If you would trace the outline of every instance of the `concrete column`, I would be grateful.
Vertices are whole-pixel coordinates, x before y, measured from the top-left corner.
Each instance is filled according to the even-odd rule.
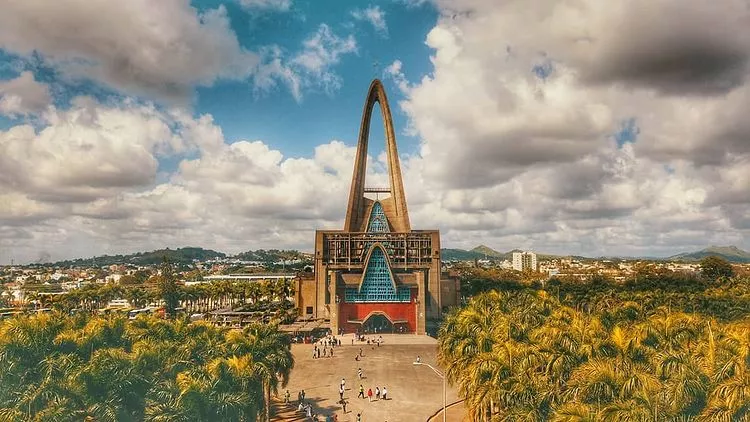
[[[417,296],[418,300],[418,304],[413,304],[416,308],[416,334],[422,335],[426,335],[426,323],[425,300],[425,274],[422,270],[415,273],[418,288],[418,292]]]

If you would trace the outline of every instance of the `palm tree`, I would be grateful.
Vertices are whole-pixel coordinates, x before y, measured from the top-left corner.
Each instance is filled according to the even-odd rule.
[[[291,350],[290,338],[279,331],[277,326],[254,323],[247,326],[242,332],[231,331],[226,334],[226,340],[228,344],[228,350],[236,356],[251,355],[253,371],[260,379],[263,386],[263,407],[265,411],[265,420],[270,421],[271,394],[277,394],[279,386],[285,387],[288,382],[291,371],[294,365],[294,360]]]

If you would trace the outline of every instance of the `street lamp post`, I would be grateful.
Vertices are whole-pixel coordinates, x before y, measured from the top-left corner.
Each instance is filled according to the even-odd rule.
[[[412,365],[424,365],[429,367],[437,375],[442,379],[443,385],[443,407],[442,411],[443,417],[443,422],[447,421],[446,420],[446,378],[444,374],[431,365],[420,361],[415,361]]]

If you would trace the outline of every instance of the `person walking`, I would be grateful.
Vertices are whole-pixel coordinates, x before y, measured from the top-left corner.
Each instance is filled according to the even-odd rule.
[[[301,404],[303,400],[302,392],[300,392],[302,391],[298,392],[298,403],[300,403]]]
[[[361,414],[359,413],[357,414],[357,418],[356,422],[361,422]]]
[[[369,388],[367,394],[369,403],[370,402],[372,401],[373,392],[371,388]]]
[[[358,376],[360,380],[363,378],[363,373],[361,368],[358,368]]]
[[[339,392],[340,396],[340,400],[343,400],[344,390],[344,388],[342,387],[340,387]]]
[[[387,400],[387,390],[385,386],[384,385],[382,392],[382,396],[383,400]]]
[[[363,399],[365,398],[364,393],[364,388],[362,384],[360,384],[358,398],[361,397]]]
[[[380,400],[380,397],[381,393],[379,387],[376,386],[375,393],[376,399],[379,400]]]
[[[289,390],[286,390],[284,397],[284,401],[286,405],[289,405],[290,403],[290,394]]]
[[[345,390],[345,380],[343,377],[340,384],[342,390]]]
[[[304,388],[301,392],[302,401],[304,401],[304,400],[306,396],[306,395]]]

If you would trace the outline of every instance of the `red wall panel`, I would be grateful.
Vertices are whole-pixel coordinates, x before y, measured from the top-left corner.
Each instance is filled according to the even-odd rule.
[[[408,324],[402,324],[409,333],[415,332],[416,326],[416,320],[417,304],[412,301],[411,303],[345,303],[343,302],[339,304],[339,326],[346,333],[355,332],[361,328],[361,324],[354,324],[346,322],[349,320],[360,320],[364,321],[372,312],[381,312],[386,314],[391,321],[398,320],[406,320]]]

